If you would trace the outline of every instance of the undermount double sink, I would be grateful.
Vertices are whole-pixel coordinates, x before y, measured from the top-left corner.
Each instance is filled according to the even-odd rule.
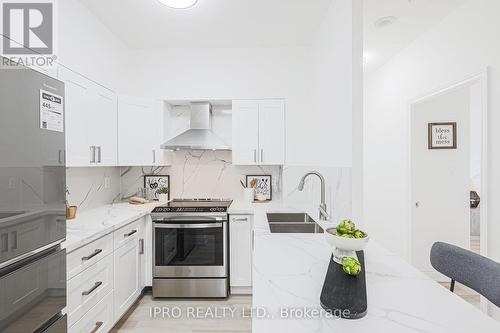
[[[270,228],[271,233],[323,233],[324,231],[308,214],[304,213],[267,213],[267,218]]]

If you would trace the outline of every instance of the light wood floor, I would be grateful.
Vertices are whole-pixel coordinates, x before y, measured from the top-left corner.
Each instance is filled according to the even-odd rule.
[[[471,289],[458,283],[456,283],[454,293],[469,303],[473,305],[478,308],[480,308],[480,296],[478,293]],[[440,283],[441,285],[449,290],[451,282],[447,282],[445,283]]]
[[[252,327],[251,328],[250,309],[252,304],[252,300],[251,296],[232,296],[226,300],[195,300],[173,299],[153,299],[150,294],[146,294],[137,302],[117,324],[111,333],[140,333],[144,332],[153,333],[162,333],[166,332],[173,333],[251,333]],[[163,316],[159,314],[155,317],[151,315],[155,310],[178,311],[182,314],[179,318],[172,318],[172,315],[167,314]],[[227,315],[222,318],[204,318],[206,313],[220,316],[225,309]],[[191,311],[201,309],[202,314],[193,316],[191,312],[188,318],[188,311]],[[234,317],[230,315],[230,309],[234,312]],[[218,313],[214,313],[217,309]]]
[[[480,236],[470,236],[470,247],[471,251],[476,252],[474,253],[480,254]]]

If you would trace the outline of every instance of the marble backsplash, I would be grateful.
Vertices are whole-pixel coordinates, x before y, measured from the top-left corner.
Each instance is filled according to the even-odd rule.
[[[172,166],[159,168],[143,167],[122,168],[121,173],[122,192],[124,197],[134,195],[143,184],[143,176],[152,174],[159,175],[163,174],[170,175],[171,198],[229,198],[235,200],[243,199],[243,192],[239,180],[245,181],[245,175],[271,175],[273,180],[273,198],[280,199],[282,191],[281,177],[282,167],[235,166],[231,164],[231,152],[223,151],[180,151],[173,153]]]
[[[239,202],[243,197],[243,192],[239,180],[245,181],[245,175],[271,175],[273,179],[273,200],[283,200],[289,203],[302,205],[309,203],[314,206],[319,206],[320,200],[320,183],[317,177],[312,176],[307,179],[304,191],[298,191],[297,187],[301,178],[307,171],[316,170],[322,173],[326,180],[326,201],[330,212],[335,220],[351,217],[351,168],[296,166],[279,167],[275,166],[235,166],[231,164],[231,152],[219,151],[180,151],[174,153],[171,165],[164,167],[78,168],[67,168],[67,174],[68,198],[71,204],[77,204],[80,210],[90,209],[102,205],[123,200],[136,194],[144,185],[143,175],[169,175],[171,184],[171,198],[203,198],[207,197],[222,198],[229,198]],[[109,187],[104,183],[108,177]]]
[[[67,168],[66,172],[67,182],[67,199],[70,205],[76,205],[80,211],[94,208],[121,200],[120,181],[120,168],[114,167],[96,167],[94,168]],[[109,188],[106,187],[106,178],[109,178]]]

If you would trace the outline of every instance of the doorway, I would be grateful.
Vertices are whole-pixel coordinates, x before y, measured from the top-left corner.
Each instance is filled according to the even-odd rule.
[[[486,106],[486,72],[427,95],[410,103],[410,180],[411,196],[410,257],[413,265],[437,281],[448,280],[432,268],[429,258],[431,248],[434,242],[439,241],[447,242],[487,256],[486,233]]]

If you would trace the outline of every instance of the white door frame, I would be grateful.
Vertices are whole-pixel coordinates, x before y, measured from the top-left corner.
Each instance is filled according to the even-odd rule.
[[[407,108],[408,124],[408,150],[409,154],[408,163],[408,194],[409,202],[408,211],[410,224],[408,227],[408,252],[410,261],[412,257],[411,242],[412,236],[411,227],[413,222],[412,171],[412,141],[411,137],[412,133],[412,119],[411,112],[414,105],[424,102],[430,98],[439,96],[454,90],[458,88],[476,83],[480,83],[481,95],[481,111],[482,117],[481,122],[482,136],[481,159],[481,200],[480,223],[480,253],[484,256],[488,256],[488,231],[487,219],[488,213],[488,169],[488,108],[489,104],[488,93],[488,75],[489,69],[487,66],[482,72],[469,76],[463,80],[447,85],[443,88],[439,88],[419,97],[409,101]],[[487,301],[481,296],[481,310],[487,311]]]

